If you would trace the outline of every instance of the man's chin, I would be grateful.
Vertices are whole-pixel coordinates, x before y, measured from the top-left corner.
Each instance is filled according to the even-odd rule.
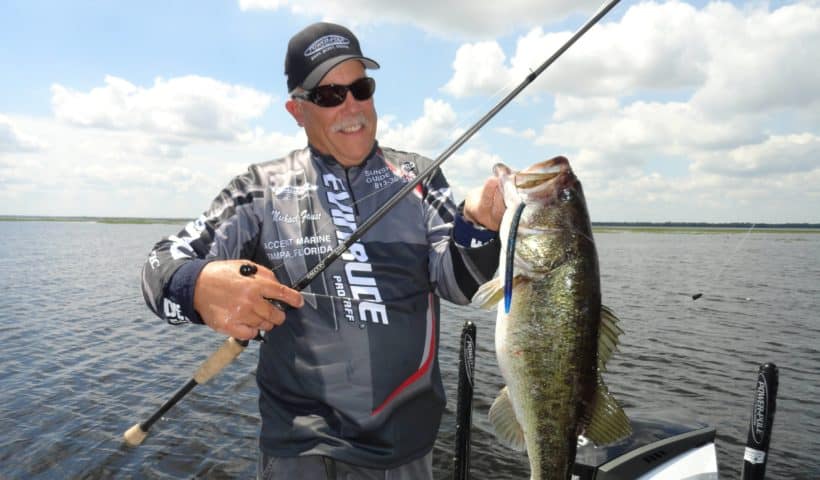
[[[352,158],[364,159],[371,151],[374,143],[374,139],[360,135],[351,136],[349,135],[341,138],[337,144],[338,148],[337,150],[341,156]]]

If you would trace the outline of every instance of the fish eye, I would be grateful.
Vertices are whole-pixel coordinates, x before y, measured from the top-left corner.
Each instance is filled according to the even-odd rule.
[[[559,200],[563,201],[564,202],[568,202],[570,201],[574,198],[573,191],[571,188],[565,188],[560,190],[558,196]]]

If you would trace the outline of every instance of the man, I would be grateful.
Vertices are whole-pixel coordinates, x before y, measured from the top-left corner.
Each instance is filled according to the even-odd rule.
[[[301,292],[289,288],[368,217],[432,162],[428,158],[379,146],[375,139],[377,120],[372,98],[376,84],[365,72],[380,66],[362,54],[357,38],[343,26],[319,22],[294,35],[289,44],[284,68],[290,97],[285,108],[305,130],[309,146],[274,161],[253,165],[221,191],[207,212],[175,236],[164,238],[154,247],[143,269],[143,292],[150,309],[171,323],[204,323],[216,331],[241,339],[253,339],[259,331],[267,332],[260,348],[257,380],[260,391],[260,478],[361,478],[432,479],[432,451],[445,401],[437,357],[439,333],[439,297],[466,305],[478,286],[495,273],[499,250],[496,231],[505,207],[495,179],[469,195],[461,211],[454,206],[446,180],[439,170],[406,197]],[[277,300],[292,307],[282,311],[265,299]]]

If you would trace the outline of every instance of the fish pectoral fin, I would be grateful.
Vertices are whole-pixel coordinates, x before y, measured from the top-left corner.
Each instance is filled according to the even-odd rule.
[[[496,437],[504,445],[514,450],[523,452],[526,451],[526,445],[524,433],[516,418],[506,385],[500,392],[498,396],[490,408],[488,416]]]
[[[480,286],[472,299],[472,303],[482,308],[489,310],[493,308],[502,300],[504,292],[503,287],[503,279],[499,277],[496,277]]]
[[[496,307],[504,298],[504,281],[502,277],[496,277],[481,285],[471,300],[472,304],[484,309],[490,310]],[[523,275],[515,275],[512,281],[512,285],[513,289],[518,286],[528,281]]]
[[[615,314],[608,307],[601,305],[601,319],[598,340],[598,368],[601,372],[606,371],[606,365],[613,353],[617,349],[619,341],[618,337],[623,333],[622,329],[618,326],[619,320]]]
[[[585,415],[585,428],[583,434],[596,445],[604,445],[613,443],[628,437],[632,432],[629,420],[621,406],[608,390],[599,373],[595,397],[594,401]]]

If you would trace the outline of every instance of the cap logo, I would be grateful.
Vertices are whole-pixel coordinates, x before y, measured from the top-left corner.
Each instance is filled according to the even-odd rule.
[[[327,35],[318,39],[308,46],[308,47],[304,52],[304,56],[309,57],[314,57],[323,54],[329,50],[336,48],[349,48],[350,42],[348,38],[338,35]]]

